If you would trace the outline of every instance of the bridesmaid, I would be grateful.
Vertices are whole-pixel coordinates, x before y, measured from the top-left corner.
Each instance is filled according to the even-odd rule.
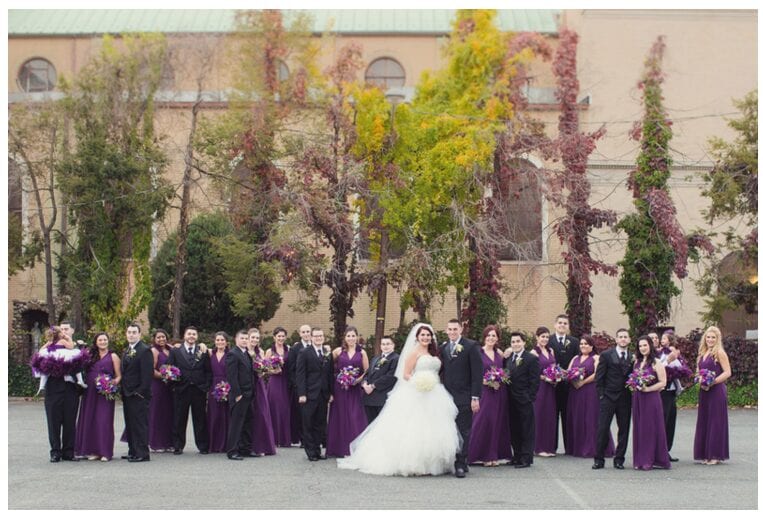
[[[291,425],[290,418],[291,409],[286,370],[283,366],[282,371],[270,377],[268,385],[268,399],[276,446],[281,447],[291,447]],[[273,332],[274,336],[274,345],[265,354],[266,359],[276,356],[281,358],[285,367],[289,351],[289,347],[285,344],[287,333],[283,327],[276,327]]]
[[[174,451],[172,436],[174,404],[172,390],[170,384],[162,382],[159,368],[166,363],[169,356],[169,341],[167,332],[159,327],[154,332],[152,338],[153,369],[152,396],[149,406],[149,446],[153,452],[170,452]]]
[[[366,416],[362,404],[362,395],[363,391],[359,382],[348,389],[342,387],[336,377],[342,368],[352,366],[359,370],[359,381],[368,368],[369,361],[366,353],[358,343],[358,333],[356,328],[350,325],[346,329],[342,345],[332,351],[333,356],[335,381],[333,400],[330,405],[328,419],[326,445],[326,456],[342,457],[350,455],[349,445],[368,425]]]
[[[109,342],[108,335],[102,331],[95,335],[93,343],[90,349],[90,363],[87,368],[86,383],[88,387],[83,395],[76,429],[75,446],[75,456],[87,456],[87,460],[95,460],[108,461],[112,459],[114,447],[114,426],[115,400],[108,400],[105,396],[98,393],[96,389],[96,376],[103,374],[109,374],[117,385],[121,380],[121,362],[118,356],[109,349]]]
[[[567,369],[578,368],[583,368],[585,371],[583,379],[570,381],[570,386],[566,417],[567,433],[568,440],[565,454],[577,457],[594,458],[596,449],[596,436],[599,412],[599,400],[595,383],[595,372],[598,365],[599,358],[594,349],[591,336],[585,335],[580,338],[579,348],[581,353],[572,359]],[[610,431],[609,441],[605,453],[605,457],[612,457],[614,453],[614,445]]]
[[[483,383],[480,399],[480,410],[475,414],[472,422],[469,452],[467,460],[468,464],[481,463],[486,467],[498,466],[500,460],[512,460],[510,441],[508,410],[508,385],[500,383],[497,390]],[[493,367],[499,369],[503,369],[503,356],[497,346],[500,339],[500,330],[494,325],[489,325],[483,331],[482,336],[483,346],[481,350],[483,373]]]
[[[666,384],[666,373],[664,367],[658,358],[655,346],[650,336],[640,336],[638,342],[633,371],[640,371],[646,376],[652,376],[656,379],[646,386],[638,386],[632,395],[632,424],[633,464],[635,470],[649,470],[656,468],[670,469],[670,458],[668,452],[662,404],[662,400],[659,394]]]
[[[700,343],[697,364],[697,370],[705,369],[715,372],[716,376],[712,384],[708,387],[701,387],[699,393],[699,400],[694,445],[694,459],[708,465],[715,465],[724,460],[729,459],[729,435],[726,381],[731,377],[732,373],[728,357],[723,347],[721,331],[716,327],[711,325],[705,332]]]
[[[534,405],[536,435],[535,440],[535,454],[544,457],[552,457],[556,455],[556,426],[557,422],[556,399],[556,381],[541,374],[541,381]],[[530,352],[539,357],[541,373],[546,367],[557,365],[554,350],[548,346],[550,335],[548,328],[541,326],[536,331],[536,347]]]
[[[229,336],[225,332],[221,331],[215,334],[214,339],[215,348],[210,353],[210,362],[213,378],[208,396],[207,413],[207,426],[209,437],[209,452],[227,452],[226,444],[229,418],[229,406],[228,401],[217,401],[212,394],[216,385],[221,382],[227,382],[225,361],[228,349]]]
[[[255,393],[251,403],[252,405],[252,421],[251,434],[252,438],[251,449],[252,453],[257,456],[272,455],[276,454],[276,449],[267,392],[267,384],[263,378],[255,373]],[[249,353],[252,358],[264,359],[264,355],[260,347],[261,336],[258,328],[251,328],[249,331]]]

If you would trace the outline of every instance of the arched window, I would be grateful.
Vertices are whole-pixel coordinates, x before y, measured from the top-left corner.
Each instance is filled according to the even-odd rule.
[[[396,60],[386,57],[374,60],[368,67],[365,74],[366,82],[384,89],[392,87],[402,87],[405,83],[405,72],[402,66]]]
[[[39,92],[52,91],[55,87],[57,79],[56,71],[53,65],[48,61],[42,58],[34,58],[27,61],[22,65],[17,78],[17,82],[20,88],[26,92]]]
[[[543,224],[541,183],[537,168],[528,161],[520,160],[510,167],[510,173],[500,191],[492,193],[494,206],[499,217],[495,229],[504,245],[498,252],[498,259],[505,261],[541,261],[543,257],[543,245],[542,234]]]

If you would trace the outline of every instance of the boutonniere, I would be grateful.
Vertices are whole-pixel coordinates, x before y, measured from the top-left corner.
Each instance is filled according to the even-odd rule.
[[[463,351],[463,347],[462,344],[458,343],[457,343],[454,348],[454,353],[453,355],[455,356],[462,352]]]
[[[522,357],[518,357],[516,361],[516,366],[518,367],[522,364],[523,360]]]
[[[388,362],[387,358],[383,358],[385,357],[381,358],[379,362],[378,361],[378,366],[381,366],[387,362]]]
[[[201,359],[202,353],[200,349],[196,351],[195,356],[197,361]]]
[[[137,352],[136,352],[135,348],[130,348],[127,353],[127,357],[130,358],[134,357],[135,356]]]
[[[634,354],[631,354],[630,358],[630,362],[633,363],[635,363],[636,358]]]
[[[571,342],[570,342],[569,338],[565,338],[564,342],[564,346],[565,350],[569,346]]]

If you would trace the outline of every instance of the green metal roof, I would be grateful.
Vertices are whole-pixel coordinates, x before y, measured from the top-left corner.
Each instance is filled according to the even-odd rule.
[[[20,10],[8,10],[8,36],[71,35],[135,32],[191,33],[196,32],[229,32],[234,29],[235,10],[225,9],[172,10],[166,9],[149,10],[109,9],[50,9]],[[313,31],[319,34],[330,27],[333,32],[363,34],[448,34],[451,30],[450,25],[456,10],[391,9],[349,10],[303,10],[314,18]],[[559,10],[498,10],[497,25],[503,31],[532,31],[544,33],[557,33]],[[292,11],[283,10],[287,18]]]

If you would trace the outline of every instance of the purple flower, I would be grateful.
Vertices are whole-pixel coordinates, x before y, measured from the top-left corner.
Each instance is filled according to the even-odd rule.
[[[548,379],[554,384],[559,382],[563,380],[565,376],[564,372],[558,364],[554,364],[547,367],[542,371],[542,375]]]
[[[119,387],[114,381],[110,374],[99,374],[95,379],[95,388],[97,393],[103,396],[108,400],[114,400],[118,397]]]
[[[180,369],[172,365],[163,364],[159,369],[160,376],[162,377],[162,381],[166,383],[170,382],[174,382],[178,381],[181,375]]]
[[[345,366],[347,367],[342,368],[337,376],[337,380],[343,389],[348,390],[352,386],[356,384],[359,378],[360,374],[359,368],[350,366]]]
[[[502,384],[507,383],[508,377],[506,371],[500,368],[491,367],[484,371],[483,380],[483,384],[495,390],[498,390]]]
[[[715,371],[706,369],[699,369],[696,374],[694,378],[695,382],[699,383],[701,387],[710,387],[714,383],[716,376]]]
[[[577,367],[571,367],[566,372],[566,379],[571,382],[575,380],[583,380],[585,377],[585,368]]]
[[[639,391],[638,388],[641,387],[642,388],[651,385],[655,380],[654,375],[646,374],[645,371],[639,368],[632,371],[627,380],[625,384],[627,388],[631,391]]]
[[[230,391],[231,387],[229,383],[225,381],[219,381],[214,387],[212,391],[212,395],[214,399],[218,402],[228,401],[228,395]]]

